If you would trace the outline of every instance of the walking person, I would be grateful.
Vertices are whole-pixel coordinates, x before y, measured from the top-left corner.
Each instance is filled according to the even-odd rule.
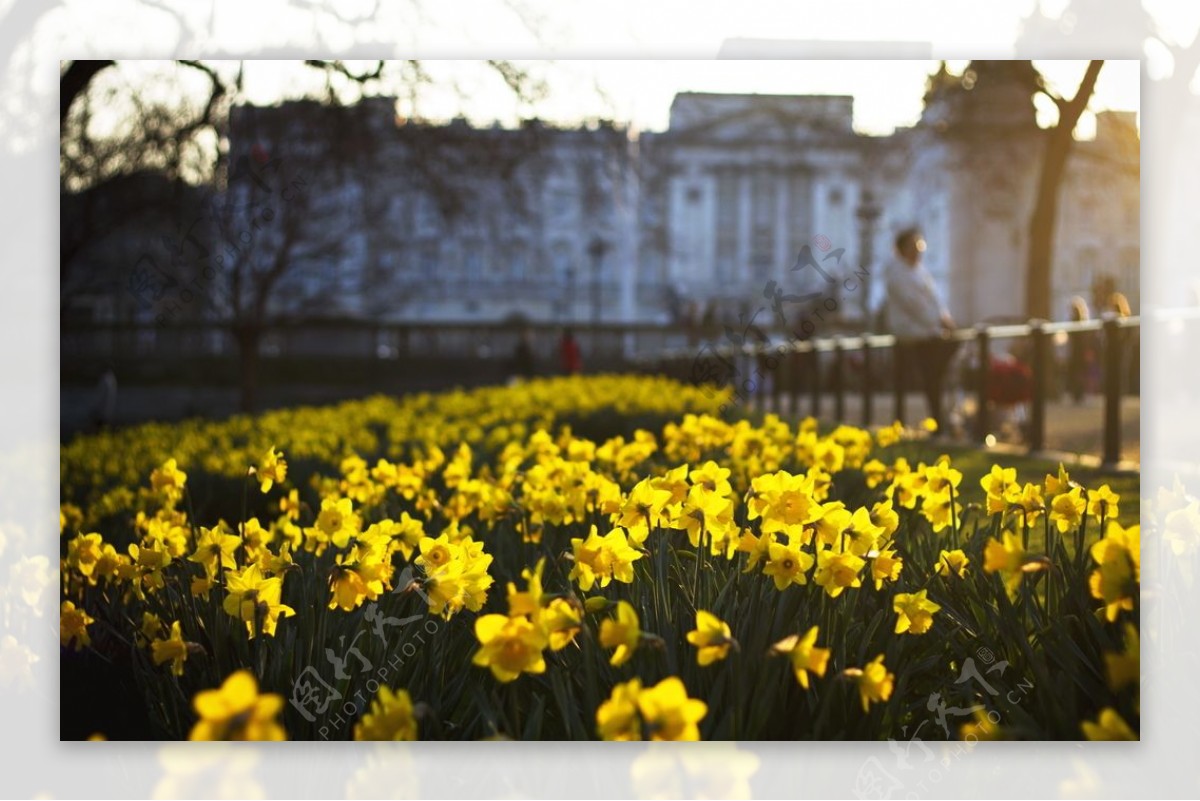
[[[528,380],[533,377],[535,370],[535,359],[532,344],[532,331],[528,328],[522,328],[514,353],[512,363],[512,374],[513,380]]]
[[[918,228],[907,228],[895,237],[895,256],[885,272],[887,326],[896,338],[895,361],[897,392],[907,389],[909,376],[917,375],[927,404],[927,413],[938,425],[939,430],[944,430],[943,401],[945,373],[958,344],[946,337],[956,327],[934,284],[932,277],[922,264],[926,241]]]
[[[560,347],[561,366],[565,375],[574,375],[582,372],[582,358],[580,349],[571,329],[567,328],[563,332]]]

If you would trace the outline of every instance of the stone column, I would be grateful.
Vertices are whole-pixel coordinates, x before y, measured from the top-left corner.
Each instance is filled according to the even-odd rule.
[[[743,166],[738,171],[738,229],[736,252],[737,256],[734,264],[733,277],[735,284],[745,283],[751,277],[752,227],[752,172]]]

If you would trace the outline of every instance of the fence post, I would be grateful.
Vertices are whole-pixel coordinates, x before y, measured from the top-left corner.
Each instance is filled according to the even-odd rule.
[[[836,335],[833,341],[834,375],[834,391],[835,409],[834,416],[836,424],[843,424],[845,416],[845,352],[841,335]]]
[[[820,420],[820,395],[821,373],[820,352],[816,346],[816,340],[809,339],[811,347],[811,364],[812,368],[811,373],[811,402],[810,415],[816,419]]]
[[[1044,328],[1045,321],[1034,319],[1031,323],[1031,334],[1033,386],[1030,421],[1029,448],[1030,452],[1041,452],[1044,448],[1046,395],[1048,391],[1048,381],[1046,347],[1047,338]]]
[[[867,334],[862,334],[862,351],[862,427],[870,427],[873,420],[873,400],[874,390],[871,360],[871,349]]]
[[[983,442],[988,434],[989,425],[988,414],[988,378],[990,367],[990,337],[987,327],[981,324],[976,330],[976,337],[978,349],[977,404],[975,435],[977,442]]]
[[[1114,466],[1120,461],[1120,400],[1121,332],[1115,315],[1110,312],[1104,315],[1103,329],[1104,333],[1104,428],[1103,465]]]

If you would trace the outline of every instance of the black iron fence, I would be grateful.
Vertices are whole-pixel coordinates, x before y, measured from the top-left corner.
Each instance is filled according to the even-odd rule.
[[[1021,406],[1020,437],[1029,452],[1044,452],[1047,442],[1047,402],[1052,399],[1099,395],[1102,400],[1101,430],[1092,433],[1103,464],[1115,467],[1122,458],[1122,400],[1140,394],[1140,349],[1141,317],[1106,315],[1100,319],[1077,322],[1031,322],[1012,325],[982,325],[946,334],[947,347],[955,352],[946,389],[964,401],[956,409],[970,411],[961,418],[961,435],[968,441],[994,443],[995,417],[1012,407]],[[907,396],[912,390],[895,357],[895,336],[866,334],[803,339],[760,330],[742,344],[706,345],[639,353],[634,359],[641,369],[668,374],[685,380],[733,387],[733,403],[743,402],[755,409],[811,415],[821,420],[876,425],[890,394],[894,419],[906,421]],[[1200,308],[1155,312],[1154,319],[1179,323],[1200,320]]]

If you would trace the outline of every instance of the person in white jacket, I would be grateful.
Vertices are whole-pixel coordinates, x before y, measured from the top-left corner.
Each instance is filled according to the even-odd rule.
[[[895,240],[895,257],[885,270],[886,295],[885,310],[886,327],[896,338],[896,378],[907,388],[911,377],[917,375],[927,403],[928,415],[943,427],[942,401],[945,372],[957,345],[945,335],[954,329],[955,324],[938,292],[931,275],[921,262],[927,244],[918,228],[908,228],[898,233]]]

